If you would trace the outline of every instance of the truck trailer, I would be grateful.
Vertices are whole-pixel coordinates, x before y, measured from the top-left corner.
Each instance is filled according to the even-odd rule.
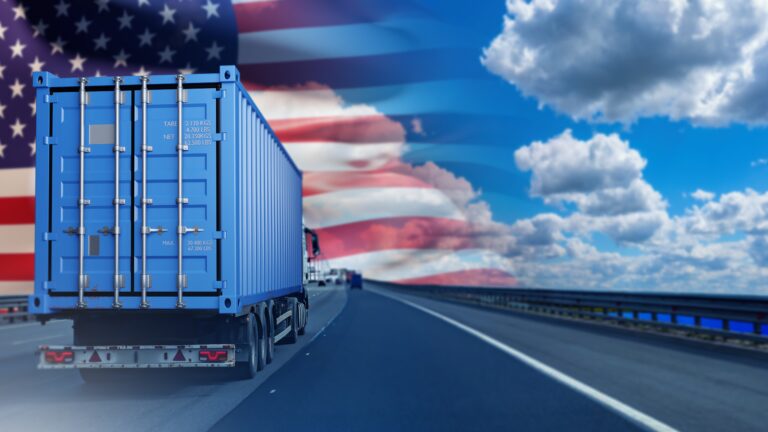
[[[110,373],[104,369],[167,368],[233,368],[241,378],[249,378],[272,361],[275,343],[293,343],[305,330],[309,310],[307,252],[302,215],[302,174],[238,79],[240,74],[234,66],[222,66],[217,73],[113,77],[60,77],[43,71],[32,74],[36,95],[36,136],[35,281],[28,308],[43,323],[54,318],[73,320],[73,346],[40,346],[38,364],[39,369],[78,369],[86,382]]]

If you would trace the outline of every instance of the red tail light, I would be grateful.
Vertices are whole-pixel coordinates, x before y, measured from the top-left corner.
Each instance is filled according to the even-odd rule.
[[[66,350],[64,351],[45,351],[45,361],[48,363],[60,364],[67,363],[72,363],[74,360],[74,352]]]
[[[226,350],[200,350],[199,355],[200,361],[209,362],[223,362],[227,361],[228,354]]]

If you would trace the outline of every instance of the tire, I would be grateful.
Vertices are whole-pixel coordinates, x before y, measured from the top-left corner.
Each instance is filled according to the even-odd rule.
[[[256,321],[259,318],[253,314],[249,314],[246,323],[246,333],[245,338],[248,351],[248,360],[236,364],[236,375],[238,379],[252,379],[261,368],[259,366],[261,357],[260,340],[258,333]]]
[[[305,334],[306,332],[306,328],[308,316],[308,311],[304,303],[299,303],[299,311],[301,318],[301,324],[302,324],[298,330],[298,335],[301,336]]]
[[[293,312],[290,321],[291,329],[284,339],[286,344],[292,344],[297,342],[298,338],[298,302],[296,298],[292,297],[287,300],[288,307]]]

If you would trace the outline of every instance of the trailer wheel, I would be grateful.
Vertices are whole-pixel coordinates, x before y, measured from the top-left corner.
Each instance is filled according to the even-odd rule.
[[[300,326],[297,333],[300,336],[305,335],[308,316],[308,310],[303,302],[299,302],[298,305],[300,322]]]
[[[236,364],[236,373],[239,379],[251,379],[256,375],[257,371],[261,369],[259,366],[261,354],[260,353],[260,341],[256,321],[259,318],[253,314],[249,314],[246,323],[246,336],[248,353],[248,357],[247,361]]]
[[[291,329],[284,339],[286,344],[292,344],[297,342],[298,338],[298,328],[299,324],[298,309],[298,302],[296,298],[290,297],[287,302],[290,309],[292,313],[290,321]]]

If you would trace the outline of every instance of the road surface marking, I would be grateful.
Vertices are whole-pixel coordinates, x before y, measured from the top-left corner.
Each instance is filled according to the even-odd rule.
[[[47,336],[35,338],[20,340],[12,342],[11,341],[11,345],[15,345],[14,346],[33,342],[37,342],[46,340],[68,336],[68,334],[66,333],[62,333],[58,334],[50,335]]]
[[[488,335],[446,316],[420,305],[398,297],[375,290],[368,290],[375,293],[400,302],[426,313],[447,323],[497,348],[542,373],[620,414],[639,425],[653,431],[666,432],[676,432],[674,428],[608,395],[530,356]]]

